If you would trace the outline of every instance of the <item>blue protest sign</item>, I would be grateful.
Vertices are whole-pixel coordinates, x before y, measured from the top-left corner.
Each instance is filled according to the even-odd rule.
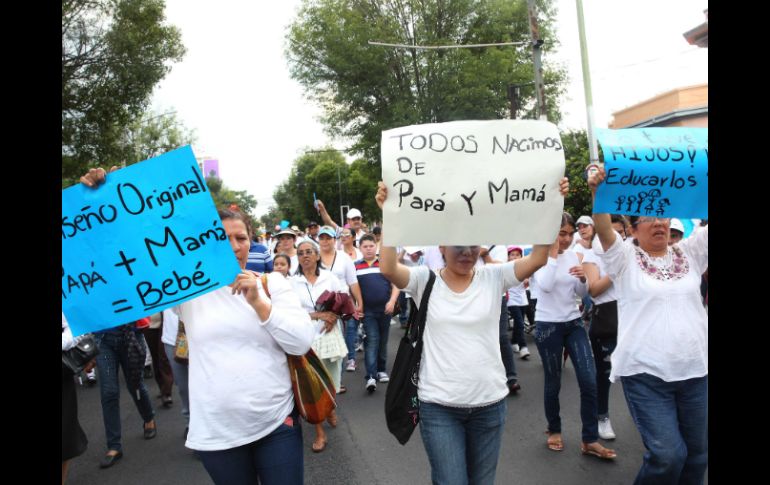
[[[95,189],[79,184],[62,191],[62,308],[74,336],[131,322],[229,284],[234,280],[240,269],[190,146],[185,146],[161,156],[132,165],[108,175],[104,184]]]
[[[596,132],[603,151],[606,174],[605,181],[597,189],[593,212],[657,217],[708,218],[708,128],[697,128],[672,127],[668,128],[647,128],[614,130],[597,128]]]

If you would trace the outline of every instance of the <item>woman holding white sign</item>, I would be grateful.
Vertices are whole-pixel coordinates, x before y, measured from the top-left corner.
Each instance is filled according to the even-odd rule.
[[[494,483],[506,410],[505,397],[509,394],[499,344],[500,295],[509,288],[518,284],[546,263],[549,245],[536,245],[530,255],[518,260],[500,264],[475,267],[481,250],[480,246],[438,246],[447,265],[437,273],[430,298],[423,340],[424,344],[418,379],[419,421],[421,435],[430,462],[433,484]],[[398,262],[395,247],[383,246],[380,253],[380,266],[382,274],[419,304],[431,270],[425,266],[408,267]],[[384,182],[379,182],[376,200],[381,209],[389,195]],[[567,195],[569,184],[564,177],[560,185],[561,196]]]
[[[703,484],[708,458],[708,316],[701,303],[700,288],[701,275],[708,267],[708,228],[673,246],[668,246],[670,219],[649,217],[631,217],[634,244],[624,244],[621,237],[612,229],[610,215],[594,213],[593,217],[601,245],[595,245],[594,251],[601,257],[617,290],[618,304],[618,326],[617,345],[612,355],[611,381],[621,380],[627,404],[647,450],[643,463],[634,484]],[[606,178],[604,167],[599,167],[587,180],[595,198],[597,186]]]
[[[215,484],[249,483],[302,485],[303,481],[303,451],[299,414],[295,407],[286,354],[303,355],[309,350],[316,331],[287,280],[279,274],[268,275],[271,297],[267,297],[257,273],[246,270],[251,240],[248,220],[243,213],[221,208],[218,213],[223,227],[241,270],[233,283],[184,302],[175,308],[184,324],[190,352],[189,374],[190,423],[186,446],[196,451]],[[106,179],[104,169],[93,169],[80,180],[89,187],[99,186]]]

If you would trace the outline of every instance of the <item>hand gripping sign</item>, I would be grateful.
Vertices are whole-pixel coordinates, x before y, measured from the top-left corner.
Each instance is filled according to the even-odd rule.
[[[133,321],[231,283],[240,269],[190,146],[186,146],[161,156],[138,163],[109,174],[104,185],[94,189],[81,184],[62,190],[62,309],[75,336]]]
[[[610,130],[597,128],[597,137],[602,147],[605,164],[606,179],[597,189],[594,212],[657,217],[708,218],[708,128],[697,128],[672,127]]]
[[[501,241],[525,241],[531,244],[553,244],[560,223],[564,200],[559,191],[559,183],[565,172],[564,152],[557,127],[550,122],[531,120],[495,120],[491,121],[463,121],[407,126],[382,132],[382,178],[388,189],[388,197],[383,209],[384,237],[388,246],[457,245],[475,245],[495,243]]]

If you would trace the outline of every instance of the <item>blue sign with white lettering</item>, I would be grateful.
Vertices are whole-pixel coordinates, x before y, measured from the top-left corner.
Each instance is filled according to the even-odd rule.
[[[79,183],[62,191],[62,309],[75,336],[132,322],[233,282],[240,269],[190,145],[106,175],[105,183],[94,189]]]
[[[596,129],[597,137],[602,147],[604,157],[606,176],[605,180],[597,189],[593,212],[669,218],[708,218],[708,128],[671,127],[667,128],[609,129]]]

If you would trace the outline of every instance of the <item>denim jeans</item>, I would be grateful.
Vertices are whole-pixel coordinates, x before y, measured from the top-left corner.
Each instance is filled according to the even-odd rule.
[[[568,322],[536,322],[535,339],[543,364],[545,377],[544,390],[544,405],[549,432],[561,433],[561,427],[559,395],[561,382],[563,351],[567,349],[575,370],[580,390],[580,410],[582,425],[582,442],[591,443],[598,441],[597,392],[595,366],[587,333],[582,324],[582,320],[579,318]]]
[[[387,360],[387,347],[390,327],[391,315],[380,312],[373,312],[365,311],[363,322],[366,335],[364,347],[366,374],[363,379],[376,378],[378,372],[386,372]]]
[[[125,338],[120,331],[109,331],[101,333],[95,333],[94,336],[99,352],[96,359],[99,376],[101,402],[108,450],[122,451],[121,435],[120,398],[118,366],[122,367],[124,378],[128,381],[128,356]],[[144,423],[152,421],[155,415],[145,383],[140,380],[139,397],[129,389],[132,398],[142,418]],[[145,337],[140,333],[136,333],[137,338],[143,346]]]
[[[197,451],[198,456],[215,484],[238,485],[302,485],[304,463],[302,434],[299,415],[296,409],[291,416],[291,426],[285,422],[270,434],[255,442],[230,449],[213,451]]]
[[[611,355],[617,344],[617,337],[601,337],[591,336],[589,331],[589,335],[595,363],[597,383],[597,410],[598,418],[605,418],[609,416],[608,405],[609,407],[609,392],[611,384],[609,380],[609,376],[611,372]]]
[[[483,407],[467,408],[451,407],[420,401],[420,419],[419,423],[421,435],[431,467],[431,476],[433,484],[448,485],[485,485],[494,483],[502,436],[506,415],[506,399]]]
[[[680,381],[667,382],[654,376],[643,373],[630,376],[622,376],[621,381],[630,413],[639,431],[646,449],[642,466],[634,482],[635,485],[656,484],[703,484],[708,460],[708,376]]]
[[[511,341],[512,344],[518,344],[522,348],[527,346],[524,334],[524,318],[522,310],[528,308],[524,306],[508,306],[507,309],[509,315],[514,321],[513,331]]]
[[[355,359],[355,351],[356,343],[359,321],[352,317],[345,321],[344,322],[344,336],[346,344],[348,351],[348,355],[347,360]]]
[[[510,342],[508,338],[508,316],[506,302],[506,300],[503,296],[499,322],[499,342],[502,360],[504,365],[508,384],[512,384],[516,383],[518,379],[513,354],[513,350]]]
[[[167,357],[172,369],[174,381],[177,385],[182,402],[182,406],[181,413],[189,424],[189,390],[188,385],[189,365],[181,364],[174,359],[174,346],[169,344],[164,343],[164,347]]]
[[[409,312],[409,299],[407,299],[406,294],[403,290],[399,293],[398,302],[401,309],[399,315],[399,321],[402,326],[406,324],[408,320]]]

